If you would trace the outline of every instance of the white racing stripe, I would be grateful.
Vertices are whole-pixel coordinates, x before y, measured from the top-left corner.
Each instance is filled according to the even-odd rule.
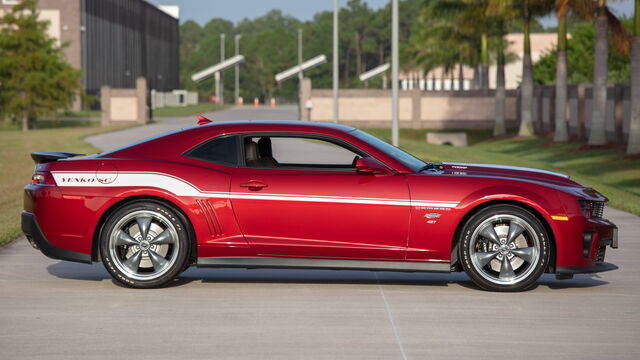
[[[269,194],[262,193],[256,194],[231,192],[233,193],[203,191],[183,179],[168,174],[149,172],[71,172],[55,171],[51,173],[58,186],[63,187],[138,187],[157,188],[170,192],[177,196],[201,197],[227,199],[259,200],[338,203],[407,206],[453,208],[457,206],[459,202],[449,201],[392,199],[376,198],[307,195]]]

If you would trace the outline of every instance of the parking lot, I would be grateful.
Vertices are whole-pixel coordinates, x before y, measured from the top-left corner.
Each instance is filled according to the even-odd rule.
[[[544,275],[535,289],[521,293],[506,294],[481,291],[462,273],[446,274],[403,273],[333,270],[189,269],[171,287],[149,290],[126,289],[115,284],[101,264],[85,265],[48,259],[34,249],[22,238],[0,249],[0,355],[1,359],[100,359],[127,358],[150,359],[239,359],[252,358],[275,359],[380,359],[473,358],[637,359],[640,353],[640,217],[608,208],[604,214],[620,227],[620,249],[608,249],[607,261],[618,265],[620,270],[594,275],[578,275],[573,280],[558,281],[551,275]],[[93,137],[88,141],[104,149],[114,148],[156,133],[193,123],[195,119],[167,119],[148,126]],[[216,120],[296,118],[295,108],[281,107],[274,109],[231,109],[212,114]]]

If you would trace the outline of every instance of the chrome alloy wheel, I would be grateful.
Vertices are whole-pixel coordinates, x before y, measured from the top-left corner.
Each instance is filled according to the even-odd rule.
[[[119,220],[114,227],[109,237],[108,250],[115,266],[128,277],[138,280],[152,280],[161,276],[172,268],[178,256],[179,248],[178,234],[174,225],[161,213],[149,210],[139,210],[128,214]]]
[[[515,284],[526,278],[535,271],[541,257],[541,242],[536,232],[531,225],[521,217],[508,214],[498,214],[484,220],[480,225],[476,227],[471,237],[469,252],[472,264],[476,271],[485,279],[495,284],[502,285],[510,285]]]

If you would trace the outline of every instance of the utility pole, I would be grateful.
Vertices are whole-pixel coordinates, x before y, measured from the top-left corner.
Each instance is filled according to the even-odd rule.
[[[225,59],[225,37],[226,37],[225,33],[221,33],[223,34],[220,34],[220,62],[223,62]],[[219,87],[220,89],[220,93],[219,97],[220,103],[224,103],[224,86],[223,77],[223,73],[221,70],[220,75],[220,83]]]
[[[338,114],[339,84],[338,85],[339,78],[338,55],[338,13],[339,9],[338,4],[338,0],[334,0],[333,27],[333,123],[339,123]]]
[[[399,93],[398,84],[399,60],[399,17],[398,0],[392,0],[392,127],[391,131],[392,137],[392,145],[399,146],[399,101],[398,97]]]
[[[234,86],[235,93],[235,102],[236,106],[238,104],[239,96],[240,85],[239,84],[239,64],[235,64],[235,88]],[[242,36],[241,34],[236,34],[234,38],[235,40],[235,56],[239,55],[239,41]]]
[[[300,27],[298,30],[298,64],[299,68],[298,77],[298,117],[301,121],[303,117],[302,110],[302,102],[306,100],[301,98],[301,94],[302,96],[303,76],[302,66],[303,61],[302,37],[303,31]]]

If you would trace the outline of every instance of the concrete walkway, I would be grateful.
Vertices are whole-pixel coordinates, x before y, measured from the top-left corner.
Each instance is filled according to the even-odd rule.
[[[464,274],[438,274],[316,270],[189,269],[169,288],[149,290],[130,290],[115,285],[101,264],[86,265],[50,260],[29,246],[23,237],[0,250],[0,359],[115,359],[119,358],[162,359],[431,359],[450,358],[499,359],[511,357],[519,359],[637,359],[640,352],[640,217],[609,208],[604,213],[620,227],[620,250],[608,249],[607,260],[620,266],[621,270],[595,275],[579,275],[572,280],[558,281],[551,275],[544,275],[535,289],[524,293],[502,294],[479,291]],[[162,121],[157,124],[92,138],[92,143],[115,146],[177,125],[183,120]],[[248,117],[250,112],[244,109],[232,109],[213,114],[214,118]],[[270,109],[254,113],[265,119]]]
[[[196,116],[190,116],[188,117],[166,118],[158,118],[155,123],[149,125],[103,134],[87,137],[86,141],[105,151],[115,149],[146,138],[169,131],[196,124],[197,120]],[[203,114],[206,117],[214,121],[249,120],[296,120],[298,115],[296,106],[279,106],[275,108],[263,107],[255,108],[246,106],[241,108],[236,107],[214,112]]]

